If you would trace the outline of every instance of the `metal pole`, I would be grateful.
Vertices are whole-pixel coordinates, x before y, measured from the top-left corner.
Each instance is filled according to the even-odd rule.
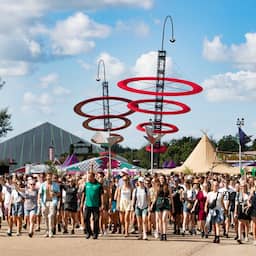
[[[151,143],[150,146],[151,144],[151,151],[150,149],[151,153],[151,173],[153,176],[153,164],[154,154],[153,150],[154,148],[154,144]]]
[[[240,139],[239,141],[239,172],[241,172],[242,166],[242,162],[241,164],[242,158],[241,160],[241,155],[242,151],[241,153],[242,149],[241,151],[242,148],[240,143]]]
[[[112,167],[111,162],[111,146],[110,142],[108,143],[109,147],[109,166],[108,171],[109,175],[111,175],[111,171]],[[109,135],[108,135],[110,138],[110,134],[111,128],[109,128]]]

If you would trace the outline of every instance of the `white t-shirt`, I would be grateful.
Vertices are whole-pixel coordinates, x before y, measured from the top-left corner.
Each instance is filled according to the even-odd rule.
[[[209,204],[210,204],[216,199],[217,199],[216,202],[216,207],[213,209],[218,209],[218,210],[222,209],[222,204],[221,202],[223,197],[222,193],[218,192],[216,192],[211,191],[211,192],[208,193],[207,198]],[[217,193],[218,193],[218,197],[217,194]]]
[[[14,188],[10,185],[7,184],[3,185],[2,192],[2,193],[4,197],[4,205],[7,209],[8,208],[11,197],[12,189]]]
[[[11,197],[13,198],[13,202],[14,204],[17,203],[22,202],[23,199],[21,195],[21,192],[18,192],[15,188],[13,191],[12,189]]]
[[[134,199],[136,196],[136,207],[141,208],[139,209],[144,209],[148,207],[148,203],[146,190],[143,186],[143,188],[138,187],[133,191],[133,195]]]

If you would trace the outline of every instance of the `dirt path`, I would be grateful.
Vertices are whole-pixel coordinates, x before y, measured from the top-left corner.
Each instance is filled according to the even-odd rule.
[[[125,239],[120,235],[109,235],[105,237],[99,237],[99,240],[86,239],[80,230],[76,230],[76,235],[64,235],[60,234],[51,239],[49,238],[44,238],[43,232],[37,234],[32,238],[28,238],[26,231],[20,237],[16,237],[15,234],[11,237],[5,236],[6,228],[4,227],[0,232],[0,251],[1,255],[12,256],[23,256],[34,255],[39,256],[43,255],[66,256],[75,256],[84,255],[89,256],[94,255],[101,256],[109,255],[118,256],[122,255],[126,256],[130,255],[134,256],[139,255],[157,256],[164,255],[187,256],[206,256],[225,255],[227,256],[244,255],[248,256],[256,254],[256,246],[252,246],[252,241],[247,244],[239,245],[232,239],[222,239],[220,244],[212,244],[212,236],[208,239],[202,239],[198,236],[192,236],[188,235],[184,237],[179,236],[169,235],[168,241],[156,241],[154,238],[150,237],[149,241],[138,241],[135,235]]]

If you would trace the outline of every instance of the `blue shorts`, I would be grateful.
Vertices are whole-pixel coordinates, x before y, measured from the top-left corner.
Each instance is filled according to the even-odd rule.
[[[24,210],[25,216],[37,215],[37,207],[33,209],[26,209]]]
[[[113,200],[111,204],[111,210],[114,214],[116,212],[116,208],[117,204],[115,200]]]
[[[11,216],[20,216],[18,217],[24,216],[24,207],[22,202],[17,202],[19,203],[12,204],[11,212]]]
[[[136,207],[135,211],[135,215],[138,217],[147,216],[148,214],[148,208],[142,209],[141,209],[137,207]]]

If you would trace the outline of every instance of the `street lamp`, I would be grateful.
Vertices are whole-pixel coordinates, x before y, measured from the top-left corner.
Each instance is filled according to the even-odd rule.
[[[239,147],[239,171],[241,172],[242,165],[242,161],[241,157],[242,159],[241,153],[242,155],[242,146],[240,142],[240,139],[238,139]],[[244,118],[237,118],[237,120],[236,124],[238,128],[238,131],[243,125],[244,127]]]
[[[101,80],[100,75],[100,67],[102,63],[103,69],[103,81],[105,82],[106,81],[106,77],[105,66],[104,60],[100,59],[98,63],[98,67],[96,81],[99,82]]]
[[[166,19],[165,17],[162,33],[162,39],[161,50],[163,51],[164,46],[164,42],[165,28],[167,21],[170,20],[171,24],[172,32],[172,36],[170,40],[168,40],[172,43],[173,43],[177,40],[174,38],[174,29],[172,17],[169,15],[167,17],[166,15]]]

